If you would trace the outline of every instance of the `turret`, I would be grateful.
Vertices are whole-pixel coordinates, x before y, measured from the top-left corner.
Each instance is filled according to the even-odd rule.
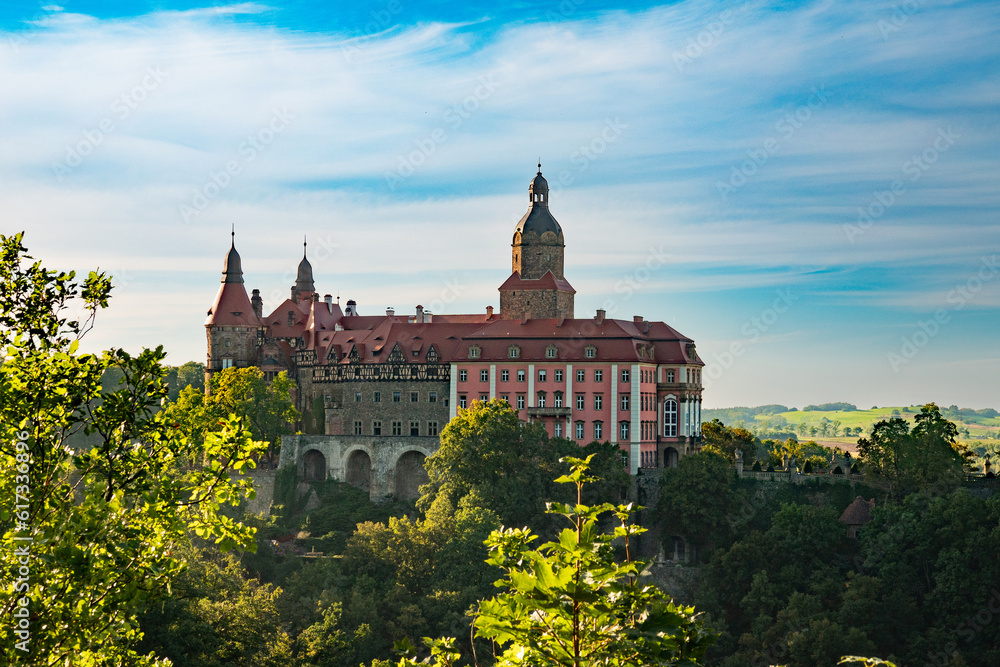
[[[235,233],[233,230],[231,247],[224,261],[221,284],[214,303],[208,311],[205,323],[208,347],[206,365],[206,391],[213,372],[232,367],[246,367],[253,364],[257,351],[257,333],[262,325],[260,314],[263,305],[258,290],[254,290],[254,303],[249,299],[245,289],[240,256],[235,247]]]

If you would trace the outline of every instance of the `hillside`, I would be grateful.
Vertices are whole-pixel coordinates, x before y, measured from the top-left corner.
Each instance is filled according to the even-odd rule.
[[[780,405],[768,405],[753,407],[739,407],[702,410],[703,421],[718,419],[727,425],[746,428],[761,438],[786,438],[793,434],[798,439],[807,438],[828,446],[837,446],[853,452],[858,437],[869,432],[872,426],[879,421],[899,417],[911,420],[919,412],[920,406],[890,406],[859,409],[850,403],[829,403],[818,405],[809,405],[802,409]],[[992,450],[1000,438],[1000,414],[994,409],[975,410],[953,406],[942,408],[942,416],[958,425],[961,439],[974,449]]]

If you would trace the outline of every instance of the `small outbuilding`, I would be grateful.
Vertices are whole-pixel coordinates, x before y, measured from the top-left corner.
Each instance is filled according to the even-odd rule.
[[[852,539],[856,539],[860,528],[871,521],[871,512],[874,507],[874,498],[871,500],[864,500],[861,496],[857,496],[855,500],[847,507],[840,517],[840,521],[847,525],[847,536]]]

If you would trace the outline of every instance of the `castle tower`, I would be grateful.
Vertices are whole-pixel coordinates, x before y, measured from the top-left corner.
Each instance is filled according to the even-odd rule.
[[[240,255],[235,248],[235,232],[233,231],[231,248],[224,261],[221,284],[214,303],[208,311],[205,323],[208,346],[206,366],[206,389],[208,389],[211,375],[220,370],[231,367],[243,368],[254,364],[258,346],[258,334],[263,326],[257,310],[248,297],[245,289]]]
[[[562,229],[549,210],[549,187],[541,172],[539,162],[537,174],[529,185],[529,209],[516,226],[512,244],[512,275],[500,288],[500,317],[504,319],[545,318],[572,318],[575,289],[564,278],[564,257],[565,241]]]
[[[295,303],[299,303],[304,300],[307,302],[312,299],[312,296],[315,291],[312,267],[306,256],[307,244],[304,239],[303,248],[303,257],[298,266],[296,283],[291,289],[291,298]]]

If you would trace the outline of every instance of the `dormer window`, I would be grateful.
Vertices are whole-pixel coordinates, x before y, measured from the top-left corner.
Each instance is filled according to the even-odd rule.
[[[557,354],[557,349],[555,345],[551,345],[546,348],[546,358],[552,359],[556,358]]]
[[[469,348],[468,355],[470,359],[476,359],[480,358],[481,354],[481,349],[478,345],[474,345]]]
[[[585,349],[585,357],[591,359],[596,357],[596,346],[587,346]]]
[[[511,345],[508,349],[508,358],[512,359],[516,359],[520,357],[520,348],[515,345]]]

